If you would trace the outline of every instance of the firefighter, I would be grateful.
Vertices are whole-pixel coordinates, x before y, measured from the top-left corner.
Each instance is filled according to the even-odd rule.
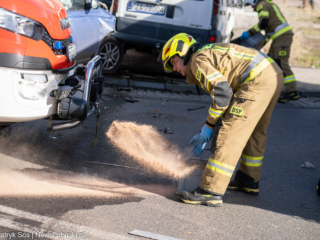
[[[242,33],[241,38],[243,40],[245,40],[251,36],[261,31],[261,30],[265,30],[267,38],[267,41],[272,40],[272,43],[268,54],[280,67],[283,71],[284,76],[285,94],[279,98],[279,102],[283,103],[287,102],[291,100],[296,100],[300,98],[300,94],[297,90],[296,79],[289,65],[290,50],[293,39],[293,33],[291,28],[283,16],[279,9],[277,5],[270,0],[245,0],[244,2],[245,6],[251,5],[258,14],[259,18],[259,22],[250,29]]]
[[[211,148],[212,154],[203,173],[201,185],[192,192],[181,191],[179,197],[183,202],[191,204],[201,204],[211,206],[221,206],[223,196],[228,185],[233,189],[256,195],[259,193],[259,181],[266,140],[266,133],[272,112],[281,92],[283,85],[283,72],[279,67],[270,57],[253,49],[226,43],[209,44],[203,45],[195,41],[193,37],[184,33],[180,33],[169,40],[163,48],[158,58],[166,72],[176,71],[186,77],[186,83],[195,84],[202,87],[214,99],[208,111],[208,116],[201,132],[193,137],[190,142],[193,146],[192,153],[200,156],[207,142],[211,139]],[[236,165],[241,156],[240,167],[235,176],[236,181],[229,182]]]

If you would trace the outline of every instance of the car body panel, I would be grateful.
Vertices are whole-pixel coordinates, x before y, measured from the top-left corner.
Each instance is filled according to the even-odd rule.
[[[233,14],[233,0],[220,0],[219,9],[216,16],[212,16],[215,5],[213,0],[158,0],[121,0],[119,3],[116,22],[116,30],[113,35],[124,43],[137,45],[144,45],[158,48],[163,46],[165,42],[173,36],[179,33],[184,32],[192,35],[195,39],[199,39],[203,42],[210,42],[210,37],[213,36],[215,42],[225,42],[229,41],[229,37],[234,24],[230,21],[234,21]],[[155,6],[166,6],[165,14],[161,15],[140,11],[141,8],[137,8],[139,12],[134,12],[130,10],[133,3],[149,4]]]
[[[70,22],[71,26],[71,32],[74,37],[76,43],[77,49],[77,63],[86,63],[94,56],[98,54],[101,42],[108,34],[114,30],[115,21],[115,17],[108,12],[101,8],[93,9],[94,8],[86,9],[85,6],[85,0],[77,0],[78,6],[73,8],[71,0],[59,0],[65,5]]]

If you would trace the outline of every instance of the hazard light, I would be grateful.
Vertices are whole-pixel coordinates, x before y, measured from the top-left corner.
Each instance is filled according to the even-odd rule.
[[[210,36],[210,40],[208,41],[213,42],[214,42],[216,38],[215,36]]]

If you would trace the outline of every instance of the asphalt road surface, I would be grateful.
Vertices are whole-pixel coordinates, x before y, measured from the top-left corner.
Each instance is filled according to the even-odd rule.
[[[320,153],[319,149],[320,113],[319,108],[304,108],[297,106],[279,105],[275,108],[268,134],[268,139],[261,179],[260,196],[249,196],[238,192],[226,191],[223,208],[211,208],[204,206],[193,206],[180,203],[175,193],[177,189],[177,181],[171,180],[154,172],[84,163],[86,161],[119,164],[140,168],[144,167],[116,150],[104,134],[114,120],[132,121],[156,127],[163,136],[186,154],[190,150],[188,142],[201,128],[206,117],[209,104],[199,103],[186,103],[178,99],[173,102],[145,99],[135,103],[126,102],[122,99],[104,97],[100,102],[101,112],[97,146],[93,146],[96,118],[91,116],[77,128],[60,132],[46,133],[47,124],[45,120],[15,124],[1,133],[0,140],[1,183],[0,188],[0,239],[144,239],[128,233],[136,229],[179,239],[319,239],[320,231],[320,198],[316,193],[316,186],[320,176]],[[300,165],[308,161],[314,165],[316,169],[302,168]],[[163,128],[169,128],[174,134],[163,134]],[[205,150],[201,157],[206,158],[210,157],[210,151]],[[153,117],[156,111],[169,117]],[[202,107],[206,108],[192,111],[186,109]]]

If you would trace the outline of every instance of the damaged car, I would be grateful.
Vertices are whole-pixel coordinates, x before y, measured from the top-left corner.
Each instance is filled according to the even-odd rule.
[[[110,34],[114,31],[115,21],[115,16],[110,13],[100,6],[100,2],[97,0],[59,0],[64,6],[70,20],[71,31],[76,43],[77,49],[77,57],[76,59],[78,64],[82,63],[85,64],[96,55],[100,55],[102,59],[102,74],[110,74],[115,72],[119,67],[122,61],[123,55],[123,48],[121,43]]]

